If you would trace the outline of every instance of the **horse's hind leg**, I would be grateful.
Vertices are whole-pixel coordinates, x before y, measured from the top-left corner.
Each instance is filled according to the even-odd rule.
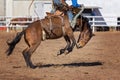
[[[38,44],[35,44],[31,46],[28,48],[27,48],[23,51],[23,55],[27,66],[31,68],[36,68],[36,66],[34,66],[31,60],[31,56],[35,50],[36,50],[40,43],[36,43]]]

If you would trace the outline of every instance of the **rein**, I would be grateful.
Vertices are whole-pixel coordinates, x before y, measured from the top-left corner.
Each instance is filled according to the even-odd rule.
[[[51,18],[49,18],[50,26],[50,31],[52,32],[53,27],[52,26],[52,22]]]
[[[61,19],[62,25],[63,36],[64,34],[65,36],[65,26],[64,28],[65,25],[64,20],[62,16],[57,16]],[[62,12],[61,15],[63,14]]]

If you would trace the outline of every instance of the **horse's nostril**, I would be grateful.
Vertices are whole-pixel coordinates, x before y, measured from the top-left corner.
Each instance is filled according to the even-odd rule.
[[[81,48],[83,47],[79,44],[81,43],[77,43],[77,48]]]

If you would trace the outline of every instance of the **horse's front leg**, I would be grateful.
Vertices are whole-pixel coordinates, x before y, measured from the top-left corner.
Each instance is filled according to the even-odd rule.
[[[60,51],[56,54],[59,55],[60,55],[66,52],[69,52],[66,50],[70,47],[71,43],[70,40],[68,36],[64,36],[64,38],[67,43],[68,44],[64,47],[66,48],[60,49]]]
[[[74,35],[70,34],[72,35],[68,37],[70,38],[72,43],[67,49],[68,52],[65,53],[67,54],[73,51],[74,46],[76,45],[76,47],[78,47],[76,41],[74,37]]]
[[[72,43],[70,46],[70,47],[67,48],[67,51],[69,51],[65,54],[67,54],[73,51],[74,46],[77,45],[76,42],[75,38],[74,40],[73,38]]]

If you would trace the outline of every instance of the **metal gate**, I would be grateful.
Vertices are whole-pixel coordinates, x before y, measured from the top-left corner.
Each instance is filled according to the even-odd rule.
[[[52,7],[51,3],[38,2],[34,4],[35,10],[36,15],[41,19],[42,19],[46,16],[46,12],[50,12],[52,8]]]

